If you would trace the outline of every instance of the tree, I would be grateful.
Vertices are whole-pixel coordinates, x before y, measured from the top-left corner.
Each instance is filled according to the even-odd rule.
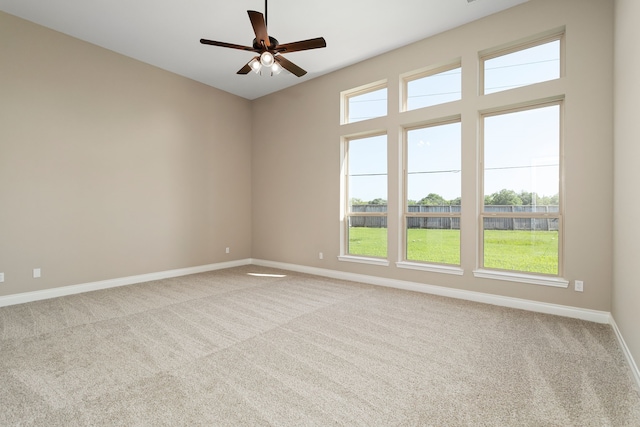
[[[381,198],[377,198],[368,202],[368,204],[375,205],[385,205],[387,204],[387,200]]]
[[[539,204],[544,205],[559,205],[559,196],[560,195],[556,194],[552,196],[544,196],[539,199]]]
[[[439,195],[434,193],[431,193],[425,197],[417,203],[421,205],[436,206],[448,205],[449,204],[443,197]]]
[[[448,202],[449,205],[454,206],[461,206],[461,197],[456,197],[458,198],[453,199]]]
[[[350,204],[351,206],[358,205],[363,205],[367,203],[358,198],[351,198],[350,200]]]
[[[490,202],[488,204],[485,196],[485,204],[496,205],[522,205],[523,202],[516,192],[512,190],[503,189],[498,192],[494,193],[489,197]]]
[[[534,192],[527,192],[523,190],[522,190],[518,196],[519,196],[521,200],[523,205],[535,205],[540,204],[539,200],[539,196]]]

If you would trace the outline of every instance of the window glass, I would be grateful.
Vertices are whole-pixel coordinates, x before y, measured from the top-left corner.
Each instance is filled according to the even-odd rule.
[[[406,260],[413,261],[459,265],[460,263],[460,223],[459,218],[443,217],[407,217],[406,232],[407,245],[406,246]]]
[[[484,167],[483,176],[484,198],[482,227],[483,255],[483,266],[487,268],[559,275],[560,176],[560,106],[557,104],[484,117]]]
[[[406,81],[406,109],[407,111],[449,102],[461,99],[461,68],[458,67],[453,69]]]
[[[511,53],[484,60],[484,93],[489,94],[532,84],[560,78],[560,40],[555,40],[550,42]]]
[[[484,192],[485,202],[489,197],[494,205],[507,204],[520,204],[521,198],[531,197],[528,193],[535,194],[534,204],[538,203],[537,198],[558,196],[559,190],[559,161],[560,139],[559,105],[485,117],[484,124]]]
[[[346,122],[351,123],[383,116],[387,116],[387,88],[386,87],[347,97],[347,115]]]
[[[461,201],[461,122],[451,123],[407,130],[406,135],[407,164],[406,169],[406,227],[406,260],[460,265],[460,223]]]
[[[348,253],[352,255],[379,257],[387,257],[387,251],[387,139],[386,135],[379,135],[370,137],[348,140],[347,145],[347,179],[348,208],[347,217]]]
[[[387,256],[387,232],[386,217],[367,217],[349,216],[348,243],[348,251],[349,255],[386,258]]]
[[[559,258],[559,242],[558,219],[511,217],[489,218],[485,217],[483,221],[484,267],[487,268],[554,275],[558,275]]]
[[[461,126],[460,122],[407,130],[407,204],[444,205],[461,205]]]

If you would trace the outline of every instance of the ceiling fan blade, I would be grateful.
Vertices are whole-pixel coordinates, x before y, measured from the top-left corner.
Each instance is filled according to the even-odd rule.
[[[210,40],[204,39],[200,39],[200,43],[210,45],[228,48],[230,48],[249,51],[254,52],[259,52],[258,50],[252,47],[239,45],[228,43]]]
[[[322,37],[317,38],[279,45],[273,50],[277,52],[287,53],[326,47],[326,40]]]
[[[278,55],[274,57],[276,62],[277,62],[284,68],[290,72],[298,77],[301,77],[307,73],[307,72],[293,63],[282,56]]]
[[[242,67],[238,72],[237,70],[237,74],[245,75],[249,73],[253,69],[249,66],[248,62],[246,65]]]
[[[270,48],[271,44],[267,31],[267,29],[263,14],[259,12],[249,10],[251,11],[247,11],[258,43],[263,42],[266,48]]]

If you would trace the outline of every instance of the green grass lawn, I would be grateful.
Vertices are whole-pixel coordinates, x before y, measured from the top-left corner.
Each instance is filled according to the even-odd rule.
[[[484,267],[491,268],[558,275],[558,235],[557,231],[486,230],[484,242]]]
[[[447,229],[409,229],[407,236],[407,260],[459,265],[460,263],[460,231]]]
[[[485,234],[484,245],[484,266],[488,268],[547,274],[558,274],[558,231],[487,230]],[[407,260],[458,265],[460,265],[460,230],[420,229],[409,229],[407,237]],[[352,227],[349,231],[349,254],[387,258],[387,228]]]
[[[349,227],[349,255],[359,255],[386,258],[387,256],[387,228],[359,227]]]

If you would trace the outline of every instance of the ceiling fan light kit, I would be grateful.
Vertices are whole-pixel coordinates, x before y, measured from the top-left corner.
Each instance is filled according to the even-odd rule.
[[[201,39],[199,43],[254,52],[260,54],[251,60],[236,73],[244,75],[252,71],[261,74],[263,68],[267,68],[272,76],[279,74],[283,68],[287,70],[298,77],[305,75],[306,71],[285,58],[282,54],[306,50],[326,47],[326,41],[322,37],[284,44],[279,44],[275,38],[269,36],[267,32],[266,18],[261,12],[247,10],[255,35],[255,38],[251,47],[216,41],[205,39]],[[267,8],[267,1],[265,0],[265,15]]]

